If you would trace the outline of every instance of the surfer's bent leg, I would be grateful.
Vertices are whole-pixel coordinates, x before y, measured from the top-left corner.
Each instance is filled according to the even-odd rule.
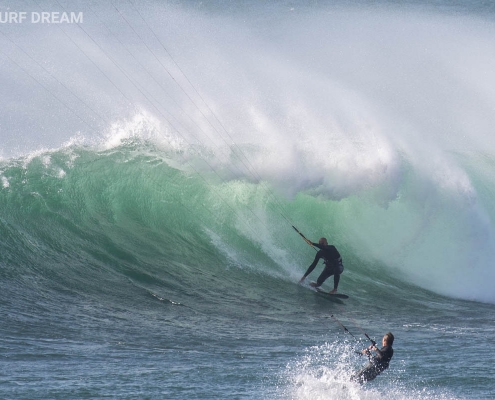
[[[318,287],[322,285],[327,278],[334,274],[334,268],[326,266],[318,278],[316,287]]]
[[[369,363],[369,364],[351,376],[350,380],[355,382],[358,383],[363,384],[376,378],[376,376],[380,373],[375,367],[373,364]]]
[[[340,279],[340,275],[339,273],[335,273],[334,276],[334,288],[335,292],[337,290]]]

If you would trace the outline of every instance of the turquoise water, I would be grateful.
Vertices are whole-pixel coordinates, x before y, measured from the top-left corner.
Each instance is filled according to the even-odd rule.
[[[482,2],[434,3],[385,1],[368,5],[361,2],[317,3],[156,2],[103,4],[71,3],[55,10],[84,11],[83,25],[2,25],[0,76],[6,89],[0,96],[0,397],[7,399],[221,399],[489,399],[495,397],[491,350],[495,346],[494,235],[494,105],[493,9]],[[291,227],[293,224],[314,242],[323,235],[340,250],[346,267],[338,288],[349,300],[331,299],[297,283],[316,254]],[[354,352],[368,346],[364,331],[377,341],[389,330],[395,334],[394,357],[386,373],[362,387],[349,382],[350,375],[367,361]],[[53,4],[25,4],[19,10],[48,10]],[[321,264],[306,281],[317,279]]]

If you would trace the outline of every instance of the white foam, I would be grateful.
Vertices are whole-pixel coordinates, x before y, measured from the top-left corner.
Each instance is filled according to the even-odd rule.
[[[280,387],[281,397],[299,400],[329,399],[348,400],[376,400],[380,399],[403,400],[418,400],[422,399],[437,400],[453,400],[457,398],[451,394],[432,390],[407,388],[390,377],[390,369],[398,369],[397,362],[391,364],[390,368],[379,376],[374,381],[363,386],[350,382],[349,378],[354,371],[362,365],[363,360],[353,356],[351,348],[341,343],[325,343],[325,344],[308,348],[305,354],[299,359],[289,363],[282,375]]]

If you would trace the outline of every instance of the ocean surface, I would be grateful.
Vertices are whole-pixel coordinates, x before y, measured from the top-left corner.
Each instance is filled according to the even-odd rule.
[[[93,1],[22,1],[0,6],[0,12],[84,12],[82,23],[0,23],[0,399],[440,399],[495,399],[493,352],[495,345],[495,131],[495,6],[484,1],[307,1],[130,1],[100,3]],[[324,235],[341,253],[345,267],[338,290],[350,299],[333,299],[312,290],[308,285],[323,270],[321,262],[303,284],[297,284],[316,254],[292,228],[292,224],[314,242]],[[365,334],[378,342],[389,330],[395,335],[394,356],[387,371],[361,387],[348,378],[368,360],[355,353],[371,344]],[[322,287],[332,289],[332,277]]]

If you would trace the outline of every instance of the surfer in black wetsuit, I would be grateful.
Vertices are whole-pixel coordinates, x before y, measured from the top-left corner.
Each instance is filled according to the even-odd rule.
[[[382,348],[378,349],[375,345],[370,346],[361,353],[371,356],[370,351],[375,351],[376,355],[372,358],[370,356],[370,362],[363,368],[351,376],[350,380],[358,383],[363,384],[374,379],[382,372],[389,367],[389,363],[393,355],[393,350],[392,346],[394,339],[393,333],[388,332],[382,339]]]
[[[322,272],[315,283],[313,281],[310,285],[314,287],[320,287],[327,278],[334,275],[334,289],[329,293],[333,294],[337,292],[340,276],[344,269],[341,256],[337,249],[332,245],[328,245],[327,238],[320,238],[319,243],[313,243],[304,238],[308,243],[320,249],[317,253],[313,262],[308,268],[304,275],[300,280],[301,284],[305,279],[314,269],[321,258],[323,258],[325,266]]]

